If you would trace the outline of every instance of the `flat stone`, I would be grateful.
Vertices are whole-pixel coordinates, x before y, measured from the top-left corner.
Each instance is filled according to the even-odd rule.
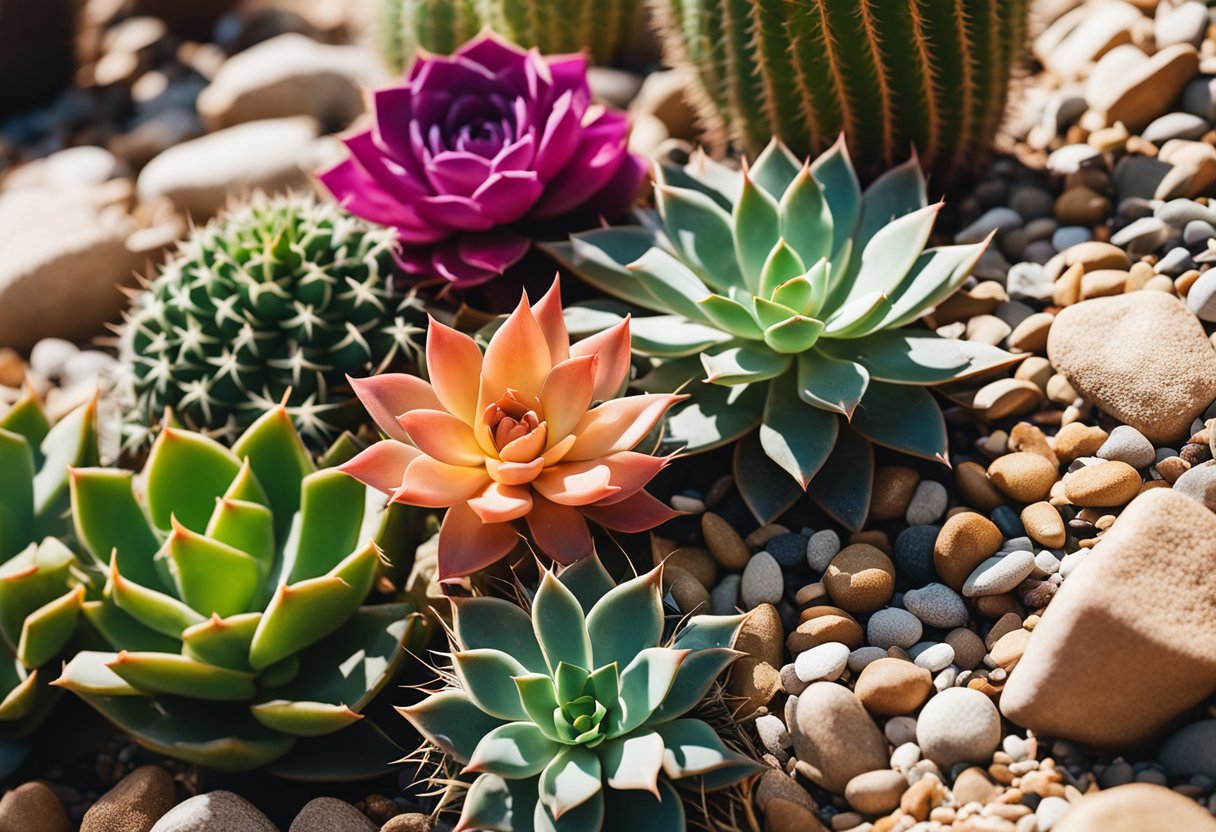
[[[998,595],[1012,590],[1034,570],[1034,555],[1027,551],[1014,551],[1006,554],[987,559],[972,572],[963,585],[962,594],[967,597],[976,597],[990,595]]]
[[[1188,0],[1172,8],[1166,4],[1158,6],[1154,27],[1155,41],[1158,49],[1177,44],[1189,44],[1199,48],[1209,24],[1209,11],[1205,3]]]
[[[840,794],[851,779],[865,772],[886,769],[888,760],[886,740],[858,698],[845,687],[830,682],[819,682],[813,684],[798,697],[792,734],[796,758],[805,765],[807,777],[830,792]]]
[[[343,801],[328,797],[319,797],[308,802],[300,811],[289,828],[289,832],[379,832],[379,827],[351,805]]]
[[[1141,137],[1147,141],[1160,145],[1172,139],[1185,139],[1192,140],[1201,138],[1210,128],[1208,122],[1198,116],[1183,112],[1177,112],[1166,114],[1157,118],[1142,131]]]
[[[232,792],[224,791],[216,791],[198,795],[179,804],[162,817],[152,828],[151,832],[246,832],[278,832],[277,828],[266,816],[250,803]]]
[[[1131,131],[1141,130],[1157,117],[1164,114],[1189,81],[1199,72],[1199,53],[1190,44],[1177,44],[1164,48],[1147,58],[1133,46],[1120,46],[1102,58],[1086,85],[1086,99],[1091,108],[1105,114],[1107,123],[1123,122]]]
[[[1148,490],[1129,505],[1083,561],[1072,570],[1032,633],[1024,655],[1006,683],[1001,698],[1001,711],[1012,721],[1039,734],[1068,739],[1105,748],[1125,748],[1155,737],[1175,718],[1216,692],[1216,570],[1194,568],[1195,564],[1216,561],[1216,516],[1186,497],[1166,488]],[[1151,568],[1146,568],[1146,553],[1152,552]],[[1115,680],[1117,685],[1102,684],[1100,680]]]
[[[766,552],[760,552],[751,558],[743,573],[741,593],[744,608],[750,610],[762,604],[775,604],[780,601],[784,593],[784,581],[779,564]]]
[[[172,777],[164,768],[154,765],[147,765],[134,770],[101,797],[85,814],[81,823],[80,832],[149,832],[160,819],[177,804],[176,787]]]
[[[1085,4],[1076,15],[1065,15],[1037,37],[1034,44],[1035,53],[1045,65],[1062,78],[1075,78],[1092,63],[1115,46],[1131,43],[1133,27],[1144,18],[1140,11],[1127,3],[1115,2],[1101,5],[1102,13],[1096,14],[1091,11],[1094,4]]]
[[[1193,800],[1162,786],[1143,783],[1134,783],[1096,792],[1082,799],[1052,827],[1052,832],[1149,832],[1216,832],[1216,819]]]
[[[1159,292],[1139,292],[1126,295],[1085,301],[1061,310],[1052,326],[1047,351],[1052,364],[1067,377],[1076,390],[1122,422],[1136,428],[1153,443],[1164,444],[1181,438],[1194,420],[1216,397],[1216,354],[1201,325],[1179,300]]]

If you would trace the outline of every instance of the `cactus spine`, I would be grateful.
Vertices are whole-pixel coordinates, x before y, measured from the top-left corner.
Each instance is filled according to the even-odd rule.
[[[699,105],[710,145],[723,146],[729,141],[755,156],[775,134],[801,156],[823,152],[842,131],[861,173],[871,176],[905,158],[915,146],[925,167],[948,179],[981,160],[1003,117],[1008,82],[1023,50],[1027,29],[1027,0],[650,0],[669,63],[692,63],[700,76]]]
[[[543,53],[557,54],[588,50],[593,61],[600,64],[629,63],[636,57],[637,47],[648,33],[645,0],[472,0],[381,0],[380,45],[386,62],[397,72],[407,68],[419,48],[438,53],[450,53],[486,27],[524,47],[538,47]]]

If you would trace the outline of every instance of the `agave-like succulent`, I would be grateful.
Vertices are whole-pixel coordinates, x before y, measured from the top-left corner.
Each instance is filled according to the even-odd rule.
[[[520,542],[517,521],[524,521],[539,551],[565,564],[593,553],[587,520],[624,533],[646,531],[677,514],[642,489],[669,461],[633,450],[681,395],[657,394],[618,398],[630,371],[629,320],[572,345],[564,320],[558,282],[532,309],[526,296],[490,339],[484,356],[474,339],[432,320],[426,344],[430,383],[409,375],[388,374],[352,382],[356,392],[388,439],[371,446],[341,468],[391,497],[389,502],[447,509],[438,541],[439,577],[442,582],[468,575],[506,556]]]
[[[0,417],[0,635],[10,655],[0,663],[0,724],[7,724],[5,734],[24,734],[32,730],[48,712],[55,697],[49,696],[43,667],[62,652],[75,632],[86,588],[72,571],[77,559],[60,538],[71,532],[66,517],[69,465],[97,465],[96,401],[85,403],[52,426],[30,390]]]
[[[72,469],[70,488],[77,537],[106,576],[103,592],[83,604],[85,619],[116,652],[80,652],[66,666],[56,685],[72,690],[141,743],[166,755],[222,769],[239,770],[265,764],[286,754],[298,737],[325,736],[360,720],[360,710],[392,676],[405,651],[423,630],[420,616],[409,603],[362,607],[381,567],[381,553],[373,540],[379,519],[363,485],[335,469],[316,470],[285,408],[279,405],[248,428],[230,450],[204,435],[169,426],[157,437],[139,481],[139,497],[130,471],[98,468]]]
[[[638,385],[652,391],[673,390],[693,379],[711,383],[690,386],[691,398],[668,418],[666,440],[693,453],[759,432],[736,446],[736,479],[753,512],[764,522],[775,517],[815,481],[809,493],[829,514],[853,529],[862,526],[868,509],[874,464],[871,442],[928,459],[946,460],[945,420],[927,387],[1012,363],[1018,358],[992,346],[942,337],[922,328],[906,328],[956,290],[969,275],[987,243],[926,249],[940,205],[927,205],[925,181],[915,159],[883,175],[863,193],[842,140],[813,163],[801,164],[776,140],[751,165],[738,172],[697,153],[686,167],[660,167],[656,173],[656,211],[645,213],[643,227],[607,228],[581,234],[549,250],[587,282],[632,304],[661,314],[632,320],[633,348],[657,359],[657,368]],[[788,488],[774,486],[774,466],[763,463],[767,457],[794,479]]]
[[[708,723],[687,714],[703,700],[718,677],[740,654],[731,648],[745,616],[694,616],[667,641],[660,591],[661,567],[617,586],[594,556],[565,569],[559,576],[545,570],[529,613],[506,601],[490,598],[454,599],[452,686],[399,711],[432,743],[477,778],[467,793],[457,830],[594,832],[601,829],[685,830],[682,801],[672,782],[710,789],[725,787],[762,769],[757,763],[727,747]]]

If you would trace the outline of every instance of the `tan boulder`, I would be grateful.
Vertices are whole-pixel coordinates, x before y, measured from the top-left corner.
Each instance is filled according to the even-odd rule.
[[[1006,718],[1035,732],[1108,748],[1129,747],[1160,736],[1169,723],[1216,691],[1216,571],[1198,565],[1216,562],[1216,515],[1185,496],[1164,488],[1147,491],[1131,503],[1094,549],[1064,583],[1030,637],[1023,656],[1006,683],[999,705]]]
[[[1132,783],[1096,793],[1081,800],[1052,827],[1053,832],[1184,832],[1216,832],[1216,819],[1194,801],[1162,786],[1142,783]]]

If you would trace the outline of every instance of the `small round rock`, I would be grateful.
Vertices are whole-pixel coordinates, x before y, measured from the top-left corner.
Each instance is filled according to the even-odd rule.
[[[750,559],[743,573],[741,588],[741,594],[744,607],[749,610],[765,603],[776,604],[782,599],[784,591],[784,580],[780,565],[768,552],[760,552]]]
[[[156,765],[146,765],[134,770],[101,797],[86,813],[81,822],[80,832],[113,832],[117,830],[148,830],[177,803],[176,787],[173,779],[166,769]]]
[[[924,703],[933,689],[932,677],[929,670],[904,660],[887,657],[868,664],[858,677],[854,692],[869,712],[883,716],[898,716],[912,713]]]
[[[1096,455],[1103,459],[1123,462],[1135,468],[1147,468],[1156,461],[1156,452],[1151,442],[1135,428],[1128,425],[1119,425],[1112,430],[1107,439],[1098,450]]]
[[[830,563],[823,579],[824,585],[834,602],[841,608],[852,613],[867,613],[878,609],[890,599],[894,591],[895,571],[890,558],[878,548],[869,544],[859,543],[844,548]]]
[[[907,778],[900,772],[888,770],[880,770],[862,773],[851,779],[845,787],[845,798],[855,811],[868,816],[877,816],[891,812],[899,806],[900,798],[908,787]]]
[[[816,532],[810,537],[806,545],[806,560],[811,569],[818,573],[824,573],[833,559],[841,551],[841,542],[839,536],[835,531],[829,529]]]
[[[937,571],[947,585],[956,590],[960,590],[967,578],[978,565],[997,552],[1003,541],[1003,536],[998,527],[987,518],[974,512],[961,512],[949,517],[939,532],[934,548],[934,561]]]
[[[1057,468],[1049,461],[1037,453],[1023,451],[1005,455],[993,461],[988,469],[988,475],[991,480],[1004,494],[1021,503],[1031,503],[1046,499],[1057,478]]]
[[[931,480],[923,480],[917,486],[905,514],[905,520],[911,526],[932,524],[936,522],[944,513],[948,505],[948,491],[941,483]]]
[[[953,648],[955,656],[954,663],[959,667],[966,670],[971,670],[978,666],[983,659],[987,651],[984,641],[978,634],[971,630],[960,626],[949,632],[944,641]]]
[[[71,832],[74,828],[60,799],[48,785],[38,780],[23,784],[5,793],[0,802],[0,829],[16,832]]]
[[[936,673],[948,667],[954,660],[954,649],[948,643],[937,643],[923,650],[915,657],[914,664],[932,673]]]
[[[830,642],[813,647],[799,654],[794,663],[796,676],[802,681],[808,683],[818,681],[834,681],[842,675],[847,666],[851,650],[848,646],[838,642]]]
[[[884,649],[888,649],[894,646],[905,648],[911,647],[919,641],[923,632],[922,623],[915,615],[906,610],[895,608],[886,608],[873,613],[867,624],[866,637],[870,645]]]
[[[765,549],[782,568],[793,567],[802,561],[805,556],[807,540],[803,535],[796,533],[786,533],[775,536],[765,544]]]
[[[965,582],[962,591],[965,597],[976,597],[1001,594],[1012,590],[1035,570],[1034,553],[1023,550],[1017,550],[1004,555],[988,559],[975,569]]]
[[[922,710],[917,721],[917,742],[926,758],[931,760],[944,770],[959,763],[988,764],[1001,741],[1001,721],[1000,714],[990,698],[977,690],[961,688],[948,688],[932,697]]]
[[[1123,461],[1110,461],[1099,464],[1088,465],[1065,475],[1063,482],[1064,497],[1073,505],[1083,507],[1109,507],[1122,506],[1131,501],[1139,492],[1143,481],[1135,468]]]
[[[968,622],[969,615],[965,601],[953,590],[941,583],[930,583],[922,588],[906,591],[903,597],[904,607],[926,625],[943,629],[961,627]]]
[[[250,803],[232,792],[224,791],[213,791],[190,798],[174,807],[159,820],[150,832],[213,832],[221,828],[226,832],[278,832],[277,828],[263,813]]]
[[[329,797],[319,797],[310,801],[303,807],[290,826],[288,832],[378,832],[379,827],[351,805],[344,801]]]

